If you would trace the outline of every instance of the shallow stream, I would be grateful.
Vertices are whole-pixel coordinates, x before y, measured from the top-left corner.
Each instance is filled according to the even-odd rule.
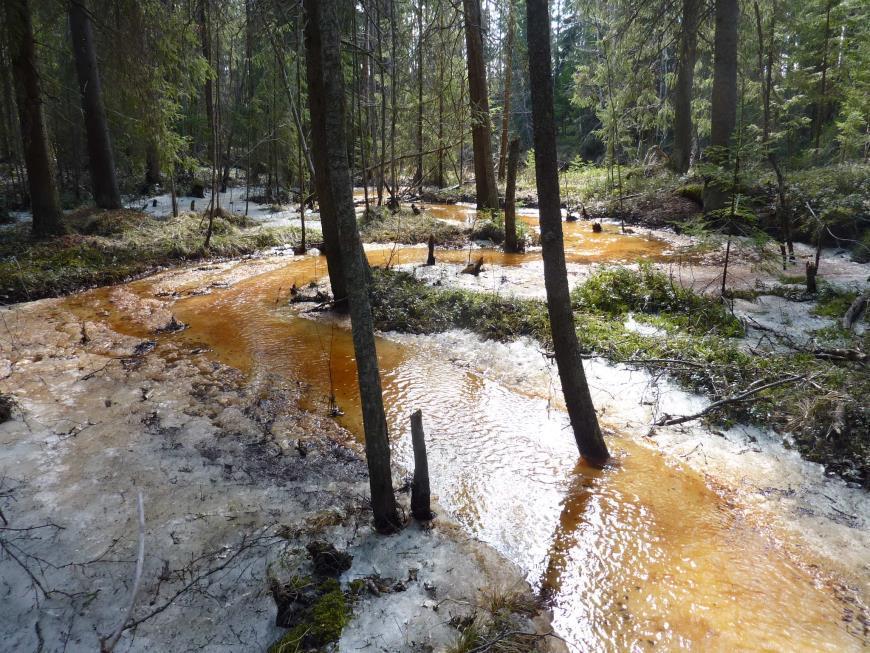
[[[853,605],[840,597],[840,580],[797,544],[765,522],[765,515],[734,502],[727,488],[648,446],[635,424],[646,418],[652,381],[646,375],[594,361],[587,367],[614,460],[604,471],[581,465],[561,401],[557,378],[533,343],[488,344],[465,332],[433,336],[384,335],[377,342],[395,463],[407,470],[412,466],[408,416],[415,409],[423,409],[433,489],[441,506],[474,536],[491,544],[524,570],[531,585],[553,600],[555,629],[573,651],[674,650],[849,651],[867,645],[865,628]],[[290,289],[325,276],[325,261],[319,256],[294,257],[285,267],[207,293],[178,298],[171,310],[189,329],[174,335],[251,375],[274,375],[309,385],[305,407],[323,412],[332,401],[345,413],[339,420],[358,438],[362,436],[351,338],[344,322],[303,315],[287,304]],[[674,255],[667,243],[650,237],[588,233],[588,222],[567,227],[566,250],[574,262],[634,261],[639,255],[664,261]],[[129,330],[102,289],[71,300],[101,315],[122,332]],[[370,250],[371,263],[422,263],[426,251],[420,248]],[[512,255],[481,249],[488,261],[520,266],[540,254]],[[674,412],[689,412],[699,399],[676,392]],[[126,286],[143,297],[154,297],[153,283],[146,279]],[[439,253],[439,259],[465,263],[469,252]]]

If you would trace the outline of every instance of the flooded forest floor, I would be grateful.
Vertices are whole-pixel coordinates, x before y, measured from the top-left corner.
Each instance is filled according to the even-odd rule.
[[[726,303],[710,297],[721,277],[723,245],[637,224],[628,234],[612,221],[594,235],[589,222],[566,223],[566,251],[580,338],[597,407],[614,455],[614,466],[600,473],[577,464],[552,368],[534,211],[520,212],[529,245],[523,254],[505,255],[495,246],[499,227],[463,205],[428,205],[423,212],[363,216],[362,227],[374,273],[373,299],[398,486],[411,467],[406,416],[419,406],[424,412],[439,516],[433,528],[412,524],[396,537],[379,537],[369,527],[352,351],[343,317],[293,296],[324,287],[325,261],[314,252],[294,254],[302,228],[298,213],[256,206],[254,219],[221,218],[218,260],[188,263],[138,281],[0,308],[0,394],[9,419],[0,425],[3,609],[0,620],[15,649],[91,650],[122,621],[133,582],[137,540],[136,493],[144,493],[145,543],[143,585],[122,650],[263,649],[297,632],[314,633],[343,650],[466,651],[508,633],[524,633],[519,650],[620,650],[634,646],[859,650],[868,643],[868,509],[867,320],[843,330],[839,318],[866,284],[868,268],[831,249],[822,253],[821,292],[809,297],[767,249],[736,242]],[[4,256],[6,298],[23,301],[135,275],[196,256],[197,215],[151,221],[143,211],[128,219],[135,229],[109,235],[93,215],[83,217],[66,247],[26,266]],[[294,621],[275,627],[275,588],[321,587]],[[354,557],[333,582],[319,578],[310,544],[323,540]],[[424,241],[437,230],[437,265],[426,267]],[[100,276],[111,260],[130,261],[120,277]],[[59,262],[95,272],[69,278],[53,268]],[[485,263],[477,276],[460,271],[481,256]],[[308,218],[309,244],[318,240],[316,215]],[[700,411],[703,419],[670,423]],[[814,250],[798,244],[800,260]]]

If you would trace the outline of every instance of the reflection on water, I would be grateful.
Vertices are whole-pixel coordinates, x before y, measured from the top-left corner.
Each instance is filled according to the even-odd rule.
[[[710,650],[859,650],[862,642],[843,624],[843,608],[820,579],[785,555],[773,538],[694,473],[674,465],[659,454],[619,434],[609,439],[615,462],[602,472],[580,465],[565,413],[552,408],[549,387],[519,390],[477,368],[456,364],[422,337],[412,343],[380,338],[377,343],[395,460],[407,469],[412,465],[408,417],[417,407],[423,410],[433,488],[441,504],[475,536],[491,544],[527,571],[530,582],[554,601],[556,630],[577,652],[688,648]],[[351,338],[343,325],[300,317],[285,305],[291,284],[300,286],[325,272],[322,258],[296,258],[286,267],[204,295],[180,299],[172,310],[190,329],[172,337],[208,346],[216,357],[253,375],[276,374],[311,384],[310,407],[320,411],[331,393],[346,414],[341,421],[359,438],[362,433]],[[405,262],[422,259],[426,251],[408,248],[391,254]],[[91,305],[112,310],[98,290],[88,300]],[[149,296],[148,281],[129,285],[136,292]],[[389,250],[369,254],[376,263],[390,256]],[[463,347],[476,346],[470,335]],[[462,350],[450,358],[463,361]]]

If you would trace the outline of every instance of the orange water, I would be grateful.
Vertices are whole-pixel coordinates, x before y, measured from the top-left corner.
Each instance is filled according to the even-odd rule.
[[[380,337],[377,342],[395,462],[407,469],[412,462],[407,415],[417,408],[423,409],[433,488],[441,505],[473,535],[491,544],[526,570],[531,583],[554,601],[554,626],[574,651],[668,650],[859,651],[867,642],[861,626],[844,621],[848,607],[835,597],[826,577],[791,552],[755,515],[729,502],[726,494],[696,474],[618,432],[608,438],[615,462],[602,472],[580,465],[565,414],[552,408],[547,387],[531,393],[490,378],[485,371],[446,360],[423,337],[408,345]],[[325,411],[330,394],[345,412],[342,421],[358,439],[362,436],[350,333],[340,324],[301,317],[286,306],[290,286],[301,286],[326,271],[322,258],[303,256],[280,269],[245,280],[232,287],[178,300],[172,310],[190,329],[173,336],[194,345],[207,345],[215,357],[252,375],[275,374],[311,385],[306,407]],[[105,291],[95,291],[84,303],[123,329],[106,300]],[[423,249],[403,249],[391,254],[404,262],[425,256]],[[145,297],[151,293],[148,280],[127,286]],[[389,250],[370,254],[375,263],[391,256]]]

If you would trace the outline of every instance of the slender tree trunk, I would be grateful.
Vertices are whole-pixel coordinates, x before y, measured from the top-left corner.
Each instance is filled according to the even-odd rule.
[[[507,167],[507,178],[505,194],[505,217],[504,221],[505,229],[505,252],[512,253],[519,251],[516,232],[516,179],[519,156],[519,138],[513,138],[510,143],[510,150]]]
[[[487,82],[481,27],[481,15],[480,0],[463,0],[467,57],[469,95],[471,112],[477,207],[481,209],[499,209],[499,203],[493,163]]]
[[[715,15],[714,63],[713,85],[711,103],[711,153],[709,157],[711,162],[721,167],[727,163],[731,137],[736,123],[737,97],[737,58],[739,7],[738,0],[716,0]],[[708,212],[718,210],[725,206],[728,197],[729,183],[723,180],[708,179],[704,189],[704,211]]]
[[[679,46],[679,56],[674,94],[674,140],[671,164],[674,171],[681,174],[688,171],[691,159],[693,127],[691,105],[692,101],[694,72],[697,50],[697,36],[699,16],[701,8],[700,0],[683,0],[682,9],[682,22]]]
[[[444,98],[446,91],[444,84],[445,53],[444,52],[444,37],[443,8],[441,0],[439,0],[438,9],[439,35],[438,68],[438,137],[437,170],[435,183],[438,188],[445,187],[444,172]]]
[[[16,89],[16,96],[33,217],[32,228],[34,235],[42,237],[63,232],[62,215],[58,191],[52,165],[47,131],[44,116],[31,13],[30,0],[8,0],[5,11],[13,76]]]
[[[205,81],[204,88],[204,99],[208,130],[207,149],[207,156],[210,161],[214,159],[214,127],[213,82],[210,72]],[[210,0],[198,0],[198,12],[197,19],[199,23],[200,36],[201,40],[201,50],[203,57],[207,62],[211,62],[211,54],[210,31],[207,25],[207,6]]]
[[[423,136],[423,87],[424,89],[423,64],[424,37],[423,30],[423,0],[417,0],[417,8],[416,6],[418,36],[417,51],[417,122],[416,126],[417,166],[414,182],[418,192],[422,192],[424,171],[423,154],[424,145]]]
[[[392,484],[389,442],[376,351],[366,272],[353,205],[352,186],[349,174],[345,136],[344,97],[339,28],[335,0],[303,0],[307,18],[305,30],[311,118],[320,113],[319,123],[322,128],[325,166],[315,170],[333,199],[333,208],[338,219],[340,244],[344,265],[364,425],[366,454],[369,471],[371,496],[375,528],[382,532],[394,532],[401,527]],[[313,98],[320,93],[319,101]]]
[[[102,96],[98,66],[90,16],[84,0],[69,0],[69,21],[86,130],[91,184],[95,202],[98,207],[108,209],[121,209],[121,199],[118,187],[110,136]]]
[[[515,31],[514,0],[508,0],[508,17],[507,34],[504,58],[504,88],[499,162],[498,169],[498,180],[502,182],[505,178],[506,166],[508,152],[508,140],[510,121],[511,91],[512,81],[512,58],[514,46]]]
[[[336,310],[346,310],[348,306],[348,287],[346,279],[343,251],[340,245],[336,199],[329,184],[328,163],[325,146],[312,147],[315,189],[317,193],[328,273]],[[309,8],[309,3],[305,1],[306,21],[304,33],[306,52],[306,70],[308,86],[308,97],[312,142],[324,144],[335,135],[327,133],[327,126],[324,117],[326,112],[335,107],[328,107],[324,89],[326,82],[320,67],[320,37],[319,26],[314,18],[319,13]],[[309,43],[309,39],[315,39],[316,46]]]
[[[550,26],[547,0],[527,0],[527,34],[537,190],[539,201],[541,237],[548,311],[550,320],[556,362],[573,431],[580,453],[592,465],[603,465],[610,457],[600,430],[583,368],[581,353],[576,334],[567,278],[560,208],[554,113],[554,104],[550,46]]]
[[[827,89],[828,57],[830,37],[830,17],[833,1],[829,0],[826,5],[824,37],[821,66],[820,90],[815,112],[814,129],[814,149],[818,152],[820,145],[820,139],[825,115]]]
[[[161,177],[160,156],[156,141],[150,140],[146,149],[146,160],[145,183],[148,188],[152,188],[161,182]]]

